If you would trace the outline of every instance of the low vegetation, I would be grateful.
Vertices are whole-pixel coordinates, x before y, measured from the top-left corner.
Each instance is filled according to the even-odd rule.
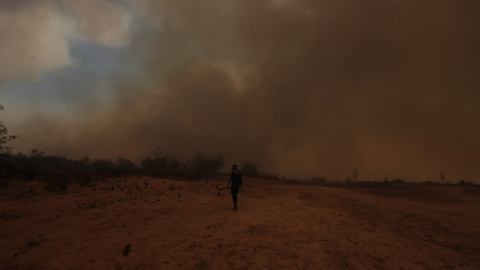
[[[226,160],[223,154],[209,155],[201,152],[197,152],[189,158],[184,158],[179,155],[158,151],[154,151],[152,155],[142,160],[140,167],[142,173],[149,176],[160,178],[168,178],[177,179],[196,180],[207,179],[213,177],[224,167]]]
[[[0,155],[0,188],[8,186],[8,178],[22,178],[26,181],[34,180],[45,183],[49,190],[65,194],[70,184],[78,184],[82,186],[95,186],[97,182],[106,180],[108,178],[146,175],[157,178],[195,181],[212,178],[223,171],[227,160],[223,154],[209,155],[198,151],[186,159],[180,155],[158,151],[153,151],[151,155],[143,159],[139,165],[125,158],[121,157],[115,160],[105,159],[91,159],[87,156],[77,160],[72,160],[58,156],[48,156],[42,151],[35,149],[27,155],[21,153]],[[356,169],[351,175],[347,176],[344,181],[330,181],[323,177],[314,177],[308,180],[304,179],[292,179],[273,174],[259,172],[257,164],[247,161],[242,161],[240,168],[244,176],[310,185],[355,185],[368,184],[397,185],[408,184],[408,182],[401,179],[390,180],[386,175],[383,181],[362,180]],[[417,184],[432,185],[452,185],[471,186],[476,184],[461,180],[455,183],[445,181],[446,175],[442,170],[438,181],[425,181]],[[171,186],[172,190],[182,189],[182,186]]]
[[[103,181],[109,178],[145,175],[158,178],[188,180],[199,180],[211,178],[218,174],[224,167],[226,160],[223,154],[210,155],[199,152],[194,153],[190,158],[184,158],[175,154],[154,151],[152,155],[147,157],[140,162],[140,166],[132,161],[122,157],[115,160],[105,159],[91,159],[87,156],[77,160],[73,160],[58,156],[48,156],[42,151],[35,149],[27,155],[21,153],[15,154],[5,154],[0,156],[0,188],[8,185],[7,178],[22,178],[26,181],[39,181],[45,183],[50,190],[65,193],[70,184],[78,184],[82,186],[93,186],[99,181]]]

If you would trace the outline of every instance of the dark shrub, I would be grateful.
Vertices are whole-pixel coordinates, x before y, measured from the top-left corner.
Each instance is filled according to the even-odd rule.
[[[181,177],[183,170],[183,166],[179,159],[175,154],[164,153],[162,152],[154,151],[152,157],[148,157],[143,160],[140,165],[142,172],[149,176],[161,178],[177,178]]]
[[[312,182],[315,183],[325,183],[327,182],[325,178],[323,177],[314,177],[313,179],[312,177]]]
[[[179,178],[193,180],[203,179],[212,177],[217,174],[219,170],[223,167],[226,161],[223,154],[212,155],[210,156],[200,152],[196,152],[191,158],[186,160],[180,158],[176,155],[162,152],[154,151],[152,157],[148,157],[143,160],[142,161],[140,166],[143,173],[150,176],[160,178]]]
[[[116,162],[117,172],[122,175],[136,175],[139,173],[139,169],[137,165],[133,162],[125,158],[121,158],[121,157],[116,160]]]
[[[196,152],[191,159],[186,162],[186,167],[185,178],[187,179],[194,180],[210,178],[216,175],[218,172],[224,165],[226,161],[224,155],[222,154],[208,156],[205,154],[200,152]]]
[[[255,177],[258,176],[258,165],[248,161],[242,161],[242,164],[241,169],[242,175],[247,176]]]

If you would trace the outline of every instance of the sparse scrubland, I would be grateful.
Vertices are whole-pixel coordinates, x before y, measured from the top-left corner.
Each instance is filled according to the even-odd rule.
[[[245,176],[239,195],[239,211],[233,212],[229,190],[217,190],[226,184],[229,175],[221,174],[225,159],[222,155],[209,155],[197,153],[186,160],[170,154],[157,153],[147,158],[138,166],[126,159],[110,160],[91,160],[87,158],[77,161],[45,156],[41,151],[34,151],[30,156],[18,155],[2,161],[2,184],[0,190],[0,258],[2,269],[480,269],[480,188],[475,185],[429,185],[394,181],[374,183],[346,182],[339,183],[329,182],[322,178],[300,181],[281,180],[274,176],[265,178]],[[250,162],[252,173],[260,174]]]
[[[188,157],[156,151],[137,164],[125,158],[72,160],[56,156],[46,156],[43,151],[33,149],[29,155],[19,154],[13,155],[5,145],[9,138],[5,128],[0,159],[0,253],[1,269],[480,269],[480,186],[462,181],[454,184],[444,182],[446,176],[442,170],[439,182],[410,183],[400,179],[375,182],[361,182],[356,170],[343,181],[328,181],[321,176],[310,179],[289,179],[273,174],[260,172],[255,162],[243,161],[240,166],[244,174],[244,181],[239,194],[239,211],[231,211],[232,202],[228,190],[220,190],[228,180],[228,174],[224,173],[227,160],[223,154],[210,155],[198,152]]]
[[[55,156],[46,156],[44,152],[34,148],[28,156],[21,153],[15,155],[9,154],[0,155],[0,185],[5,186],[8,178],[22,178],[26,181],[31,181],[35,180],[46,184],[49,189],[65,193],[69,185],[76,184],[83,186],[90,186],[111,177],[123,177],[144,175],[159,178],[177,179],[186,180],[199,180],[211,178],[218,174],[225,164],[226,160],[223,154],[209,155],[199,152],[194,153],[191,157],[186,158],[175,154],[153,151],[152,155],[147,157],[141,161],[140,166],[130,160],[121,157],[115,160],[105,159],[92,159],[85,157],[79,160],[71,160],[63,157]]]
[[[147,176],[157,178],[184,180],[200,180],[212,178],[225,172],[225,165],[228,159],[222,154],[206,154],[198,151],[188,157],[156,150],[141,161],[139,165],[121,156],[115,160],[107,159],[91,159],[87,156],[75,161],[59,156],[48,156],[41,150],[35,149],[28,155],[20,153],[16,154],[6,153],[0,154],[0,186],[5,186],[7,183],[5,179],[12,178],[22,178],[26,181],[34,180],[45,183],[49,189],[65,193],[69,185],[76,184],[83,186],[95,185],[99,181],[103,181],[107,178],[135,176]],[[404,184],[409,182],[400,179],[390,180],[386,178],[381,181],[360,181],[355,170],[353,176],[347,176],[344,181],[328,181],[322,177],[314,177],[310,179],[293,179],[282,177],[276,174],[260,172],[256,164],[249,161],[242,161],[240,167],[244,176],[255,177],[299,184],[355,185],[368,184]],[[475,185],[474,183],[461,180],[456,183],[444,183],[441,176],[439,182],[427,181],[417,184],[432,185],[458,185],[462,186]]]

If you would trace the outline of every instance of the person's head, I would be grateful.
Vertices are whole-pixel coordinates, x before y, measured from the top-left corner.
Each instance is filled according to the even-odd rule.
[[[235,164],[232,165],[232,170],[237,170],[237,165]]]

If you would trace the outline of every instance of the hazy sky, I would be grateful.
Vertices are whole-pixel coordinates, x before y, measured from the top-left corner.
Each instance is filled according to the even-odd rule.
[[[480,33],[480,2],[476,0],[338,0],[208,0],[204,1],[178,0],[0,0],[0,102],[5,108],[0,117],[11,133],[20,136],[11,145],[15,151],[27,152],[39,148],[48,154],[76,158],[84,156],[110,158],[125,157],[138,161],[155,149],[190,154],[196,151],[225,154],[231,164],[247,160],[258,164],[260,170],[292,177],[324,176],[329,180],[343,180],[356,168],[361,179],[382,180],[386,176],[392,179],[439,181],[442,169],[449,181],[480,181]]]

